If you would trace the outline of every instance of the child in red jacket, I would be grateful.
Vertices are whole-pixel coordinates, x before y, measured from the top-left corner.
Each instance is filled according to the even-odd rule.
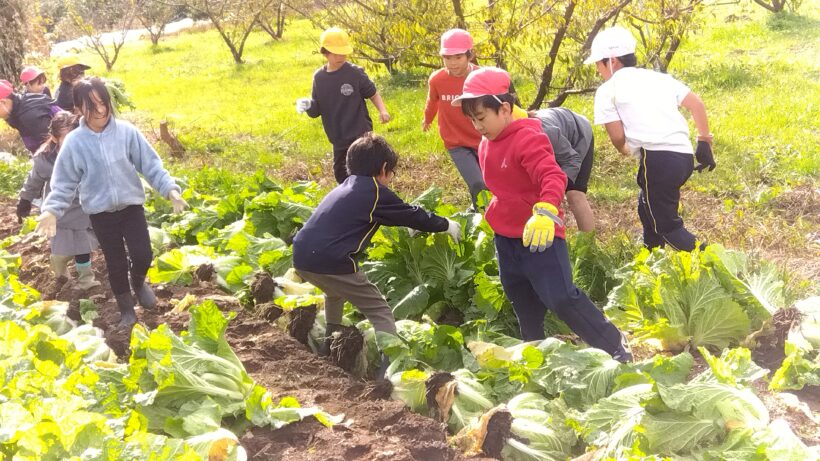
[[[421,131],[427,132],[436,116],[438,116],[439,133],[452,160],[467,186],[474,208],[479,193],[486,189],[476,155],[481,136],[459,109],[450,103],[461,94],[464,82],[468,75],[479,67],[471,62],[473,55],[473,39],[467,31],[460,29],[450,29],[442,35],[440,53],[445,67],[432,73],[428,81],[428,94],[424,110],[424,118]]]
[[[537,119],[513,119],[513,96],[509,93],[510,77],[504,70],[488,67],[473,71],[466,79],[462,95],[452,102],[459,106],[483,137],[478,150],[478,158],[485,183],[494,196],[486,211],[485,218],[494,231],[500,278],[505,292],[513,304],[523,339],[527,341],[544,339],[544,317],[548,307],[589,345],[604,350],[621,362],[631,361],[632,357],[620,332],[573,282],[567,247],[564,237],[563,212],[559,209],[568,179],[556,162],[550,142]]]

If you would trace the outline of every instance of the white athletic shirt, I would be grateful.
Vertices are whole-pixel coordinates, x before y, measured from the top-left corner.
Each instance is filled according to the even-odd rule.
[[[632,67],[625,67],[616,71],[610,79],[602,84],[596,91],[594,102],[594,121],[597,126],[619,120],[623,122],[627,145],[633,154],[638,155],[640,149],[667,151],[694,154],[687,121],[680,112],[678,107],[690,91],[687,86],[669,75],[650,70]]]

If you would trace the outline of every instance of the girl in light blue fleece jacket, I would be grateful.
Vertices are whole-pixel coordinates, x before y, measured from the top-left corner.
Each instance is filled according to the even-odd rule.
[[[132,124],[114,117],[110,96],[102,79],[92,78],[80,82],[74,86],[74,103],[82,115],[80,126],[66,137],[55,165],[51,183],[51,191],[43,203],[37,230],[50,238],[56,231],[56,220],[63,215],[77,193],[83,210],[89,215],[93,228],[104,254],[108,270],[110,284],[121,313],[120,326],[130,328],[136,322],[135,303],[132,288],[140,305],[144,308],[155,308],[156,297],[145,279],[153,257],[143,206],[145,195],[138,173],[143,175],[150,185],[171,201],[175,212],[181,212],[188,204],[180,197],[180,189],[164,167],[158,155],[145,138]]]

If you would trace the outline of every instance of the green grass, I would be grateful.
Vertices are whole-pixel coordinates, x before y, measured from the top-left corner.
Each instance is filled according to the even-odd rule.
[[[165,39],[156,51],[146,42],[127,44],[111,76],[124,81],[138,108],[135,118],[155,128],[160,120],[167,119],[193,153],[192,164],[208,164],[246,172],[262,166],[276,176],[278,170],[288,179],[305,174],[316,177],[329,149],[320,121],[294,112],[294,99],[309,94],[313,71],[324,63],[321,55],[315,52],[317,32],[305,21],[295,21],[288,25],[284,41],[272,41],[265,34],[253,33],[246,44],[245,65],[235,65],[216,31],[192,32]],[[815,180],[820,164],[817,121],[820,117],[820,100],[817,9],[806,6],[801,17],[791,14],[772,16],[759,9],[738,12],[736,7],[713,8],[714,17],[681,48],[669,71],[703,96],[716,138],[715,151],[719,167],[713,174],[694,177],[690,187],[724,198],[755,200],[758,189]],[[426,75],[401,75],[390,78],[379,68],[370,70],[395,120],[386,125],[375,124],[376,131],[386,135],[404,158],[405,171],[421,163],[450,175],[442,144],[435,131],[425,134],[419,128],[426,91]],[[591,196],[597,200],[621,201],[634,195],[633,176],[634,162],[620,157],[608,144],[603,130],[595,128],[598,146]],[[571,98],[565,106],[591,117],[592,96]],[[529,82],[519,82],[519,92],[525,102],[533,96],[534,86]],[[457,180],[443,185],[463,202]],[[725,22],[728,15],[741,16],[739,21]]]

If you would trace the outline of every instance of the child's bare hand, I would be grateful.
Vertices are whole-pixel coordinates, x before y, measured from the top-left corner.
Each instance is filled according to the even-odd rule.
[[[384,124],[384,123],[388,123],[391,119],[391,118],[390,114],[386,111],[382,111],[381,113],[380,111],[380,122]]]
[[[431,124],[425,121],[423,121],[422,126],[422,130],[423,132],[427,132],[429,129]]]

